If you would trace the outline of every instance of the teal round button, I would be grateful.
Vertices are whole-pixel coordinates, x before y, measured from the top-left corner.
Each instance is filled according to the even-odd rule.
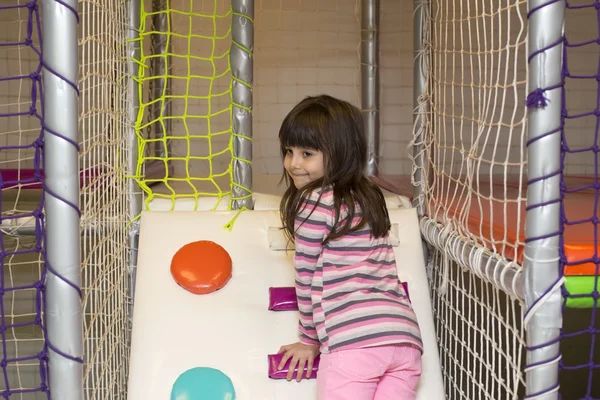
[[[188,370],[181,374],[175,382],[171,392],[171,400],[235,400],[235,391],[231,379],[222,372],[216,369],[203,367],[197,367]]]

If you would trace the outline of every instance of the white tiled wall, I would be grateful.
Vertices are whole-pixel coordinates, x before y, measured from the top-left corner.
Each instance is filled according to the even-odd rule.
[[[406,150],[412,135],[413,116],[413,4],[409,1],[398,1],[382,0],[381,4],[380,21],[380,31],[381,111],[381,133],[380,164],[382,172],[390,174],[398,174],[407,175],[411,173],[411,162],[406,156]]]
[[[274,1],[265,0],[257,2],[256,14],[255,61],[254,133],[256,138],[254,157],[254,167],[257,173],[277,174],[281,172],[280,150],[277,137],[281,121],[296,103],[306,96],[324,92],[359,105],[359,83],[360,75],[358,59],[360,39],[360,33],[355,1]]]
[[[360,39],[359,2],[338,0],[333,1],[313,0],[258,0],[256,12],[255,93],[254,133],[255,137],[254,166],[257,173],[278,174],[282,171],[277,136],[282,119],[296,103],[306,96],[324,93],[339,97],[360,107]],[[412,124],[412,3],[392,0],[382,0],[381,5],[381,31],[380,35],[381,55],[381,118],[382,122],[381,165],[384,171],[392,173],[408,173],[410,163],[406,160],[405,149],[410,137]]]

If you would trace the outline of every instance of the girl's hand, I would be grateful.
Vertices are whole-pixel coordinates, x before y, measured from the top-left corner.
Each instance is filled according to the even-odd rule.
[[[291,358],[291,362],[290,362],[287,376],[287,380],[291,381],[297,364],[298,368],[297,381],[300,382],[302,378],[302,372],[307,364],[307,371],[306,378],[311,377],[314,360],[319,354],[319,347],[308,345],[298,342],[290,345],[283,346],[279,349],[278,354],[285,353],[278,367],[278,371],[284,368],[286,362]]]

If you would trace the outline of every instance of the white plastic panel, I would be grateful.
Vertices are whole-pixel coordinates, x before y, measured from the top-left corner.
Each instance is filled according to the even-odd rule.
[[[239,216],[231,233],[222,228],[234,216],[235,212],[145,212],[142,217],[135,300],[128,400],[168,400],[172,386],[180,374],[193,367],[204,366],[220,369],[231,378],[236,387],[236,400],[316,400],[315,381],[290,382],[270,380],[267,375],[267,355],[276,352],[281,345],[297,341],[297,312],[273,312],[268,310],[268,287],[273,286],[292,286],[295,279],[291,258],[294,252],[269,250],[268,227],[277,225],[279,218],[276,211],[246,211]],[[398,224],[399,246],[395,248],[401,279],[408,282],[410,294],[422,329],[425,343],[424,370],[418,396],[419,400],[444,399],[444,394],[417,217],[414,209],[390,209],[391,222]],[[182,246],[189,242],[203,239],[216,241],[229,251],[233,261],[233,276],[228,285],[216,293],[200,296],[188,293],[174,282],[169,271],[171,256]]]

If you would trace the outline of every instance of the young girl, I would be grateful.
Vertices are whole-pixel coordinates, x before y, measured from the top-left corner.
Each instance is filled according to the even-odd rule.
[[[291,380],[295,366],[300,372],[307,366],[307,377],[311,375],[314,358],[321,353],[317,384],[319,400],[413,400],[421,372],[422,342],[416,316],[398,278],[393,250],[389,237],[390,221],[382,191],[366,178],[364,172],[367,160],[367,144],[361,112],[349,103],[327,96],[304,98],[284,119],[279,135],[284,164],[284,177],[289,186],[282,199],[280,210],[284,229],[295,242],[296,291],[300,315],[299,328],[300,342],[282,347],[278,353],[284,353],[279,369],[291,358],[287,379]]]

